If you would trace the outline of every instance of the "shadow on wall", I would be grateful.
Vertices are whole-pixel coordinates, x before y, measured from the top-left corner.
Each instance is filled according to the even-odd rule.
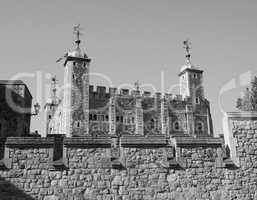
[[[30,196],[23,191],[19,189],[11,183],[10,182],[5,180],[5,179],[0,177],[0,199],[3,200],[36,200]]]

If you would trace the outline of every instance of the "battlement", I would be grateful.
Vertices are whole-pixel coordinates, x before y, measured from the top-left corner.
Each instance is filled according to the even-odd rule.
[[[162,96],[161,92],[158,92],[152,93],[149,91],[144,91],[140,92],[140,91],[133,90],[122,88],[111,88],[111,86],[108,90],[105,86],[98,86],[90,85],[89,90],[90,94],[96,96],[100,98],[103,97],[109,97],[115,95],[119,97],[128,96],[133,96],[137,95],[143,98],[154,98],[161,99],[162,97]],[[186,101],[186,99],[183,99],[182,95],[176,94],[165,93],[164,97],[167,99],[171,100],[182,101]]]
[[[67,138],[63,135],[52,135],[46,138],[36,137],[18,137],[0,138],[0,173],[5,169],[13,170],[14,169],[32,169],[32,162],[29,166],[30,157],[31,158],[37,155],[37,158],[34,163],[36,165],[40,168],[41,164],[45,170],[61,171],[76,168],[81,168],[78,166],[74,166],[74,158],[78,156],[78,151],[84,153],[88,157],[87,153],[96,148],[96,152],[91,153],[92,158],[96,158],[98,153],[101,152],[99,158],[94,162],[100,162],[95,164],[101,168],[107,169],[107,168],[120,170],[132,168],[129,157],[130,152],[135,148],[140,148],[136,151],[144,151],[147,149],[158,149],[159,158],[159,162],[166,165],[165,168],[176,169],[179,167],[188,168],[192,167],[187,162],[181,160],[183,155],[178,154],[181,148],[190,148],[194,149],[201,148],[210,148],[216,151],[218,149],[224,147],[224,143],[223,138],[214,138],[210,137],[194,138],[187,136],[173,137],[173,138],[162,135],[150,135],[146,136],[134,135],[124,135],[120,137],[112,137],[107,135],[99,136],[91,136]],[[15,159],[17,155],[25,159]],[[74,151],[75,155],[70,153]]]

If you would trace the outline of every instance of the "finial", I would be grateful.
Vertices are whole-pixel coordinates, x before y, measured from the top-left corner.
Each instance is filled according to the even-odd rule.
[[[186,50],[186,63],[189,64],[190,64],[190,56],[191,58],[190,52],[191,46],[190,48],[191,43],[188,39],[183,42],[184,46],[184,47]]]
[[[138,79],[134,84],[136,91],[139,91],[140,89],[140,84]]]
[[[80,35],[82,34],[81,31],[80,24],[76,25],[78,26],[74,26],[73,31],[74,34],[76,34],[76,38],[77,40],[75,42],[77,45],[78,48],[81,41],[80,40]]]

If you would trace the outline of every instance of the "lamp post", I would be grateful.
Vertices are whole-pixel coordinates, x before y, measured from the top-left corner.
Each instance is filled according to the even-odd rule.
[[[34,116],[38,115],[40,110],[40,106],[39,103],[35,103],[37,104],[34,104],[34,113],[33,111],[30,115]]]

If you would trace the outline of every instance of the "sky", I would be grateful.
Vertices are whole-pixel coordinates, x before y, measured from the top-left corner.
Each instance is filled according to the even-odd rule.
[[[117,87],[124,84],[131,84],[137,80],[142,84],[153,84],[157,90],[161,90],[163,77],[165,91],[178,83],[178,74],[181,67],[185,62],[185,51],[183,47],[183,40],[188,39],[192,42],[191,57],[192,63],[204,71],[204,84],[205,96],[211,103],[211,112],[214,123],[215,135],[222,134],[222,119],[224,112],[235,111],[235,102],[256,72],[257,62],[257,1],[241,0],[214,1],[198,0],[191,1],[159,0],[133,0],[127,1],[115,0],[101,1],[97,0],[51,1],[26,0],[22,1],[1,0],[0,15],[0,56],[1,60],[0,79],[19,78],[25,82],[33,95],[33,102],[39,102],[43,108],[47,95],[46,89],[50,82],[49,77],[55,74],[61,86],[63,82],[63,63],[56,63],[56,60],[69,50],[74,48],[73,26],[80,24],[83,32],[81,46],[92,60],[91,65],[91,72],[95,75],[91,76],[91,85],[108,85],[108,81],[102,79],[106,77]],[[39,115],[32,118],[31,130],[43,131],[43,119],[44,113],[42,109]]]

